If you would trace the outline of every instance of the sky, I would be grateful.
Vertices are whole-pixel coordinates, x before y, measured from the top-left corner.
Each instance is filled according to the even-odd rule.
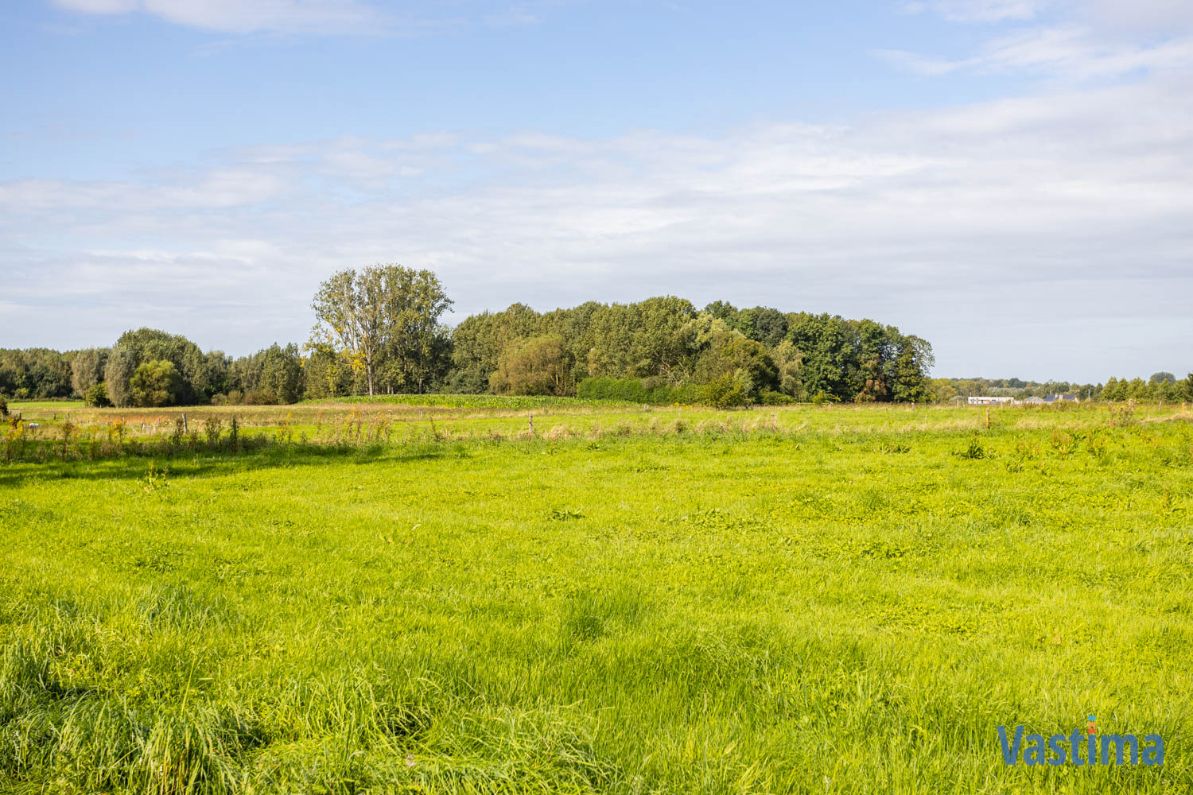
[[[311,299],[320,281],[339,269],[391,262],[435,271],[456,303],[451,320],[521,302],[543,310],[594,300],[622,303],[660,294],[877,319],[932,342],[938,375],[1096,381],[1193,369],[1193,6],[1186,0],[898,0],[887,2],[661,0],[8,0],[0,14],[0,347],[78,348],[111,344],[126,328],[156,326],[235,355],[309,336]]]

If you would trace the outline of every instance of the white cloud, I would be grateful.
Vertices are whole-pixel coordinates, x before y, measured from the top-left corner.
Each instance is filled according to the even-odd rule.
[[[899,50],[882,51],[877,54],[897,65],[923,75],[940,75],[963,71],[994,73],[1031,73],[1048,77],[1081,80],[1113,79],[1142,72],[1186,70],[1193,66],[1193,37],[1178,38],[1149,45],[1101,40],[1088,29],[1079,27],[1043,27],[1033,28],[991,40],[975,55],[959,59],[942,59]]]
[[[1009,20],[1027,20],[1035,17],[1043,4],[1042,0],[933,0],[929,2],[916,0],[901,4],[906,13],[919,13],[930,12],[938,14],[949,20],[961,22],[997,22]]]
[[[378,32],[378,28],[388,26],[388,20],[374,8],[354,0],[51,0],[58,6],[67,10],[91,14],[119,14],[142,12],[172,23],[227,33],[314,33],[329,34]]]
[[[131,12],[137,10],[140,5],[140,0],[53,0],[58,5],[66,9],[95,14],[115,14]]]
[[[512,3],[507,0],[458,0],[453,3],[430,3],[430,10],[420,14],[398,12],[367,0],[49,0],[55,5],[65,10],[88,14],[114,15],[138,12],[150,15],[171,23],[222,33],[240,34],[261,33],[334,35],[343,34],[365,34],[370,35],[423,33],[475,23],[499,27],[537,24],[544,8],[558,4],[563,0],[537,0]]]
[[[1074,14],[1107,35],[1126,35],[1155,34],[1170,36],[1193,32],[1193,4],[1185,0],[1132,0],[1128,2],[1121,0],[1083,0],[1070,7]]]
[[[599,141],[528,133],[494,141],[435,136],[386,141],[350,139],[224,154],[215,168],[104,183],[28,182],[0,184],[0,257],[13,272],[0,325],[29,332],[8,344],[50,343],[67,347],[106,341],[131,324],[154,323],[191,334],[205,345],[243,351],[280,339],[303,339],[308,327],[307,302],[319,280],[335,268],[391,261],[437,269],[463,313],[524,300],[544,308],[589,299],[626,300],[662,292],[877,317],[933,339],[942,372],[1094,378],[1183,366],[1193,326],[1187,308],[1193,301],[1193,182],[1193,92],[1188,80],[1175,75],[1116,87],[1071,89],[929,113],[871,117],[852,126],[767,125],[720,138],[643,133]],[[70,315],[71,339],[45,339],[52,327],[27,317],[50,307]]]

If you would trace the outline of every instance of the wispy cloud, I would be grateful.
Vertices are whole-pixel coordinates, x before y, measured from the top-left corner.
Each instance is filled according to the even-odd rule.
[[[112,15],[140,12],[177,24],[226,33],[319,33],[323,34],[364,33],[377,30],[378,26],[388,27],[391,21],[374,7],[352,0],[52,0],[59,8],[82,13]]]
[[[0,184],[0,240],[8,241],[17,308],[0,308],[5,328],[19,328],[20,313],[68,303],[89,343],[106,340],[131,323],[155,323],[195,334],[206,344],[242,350],[279,338],[301,339],[309,322],[305,308],[316,283],[334,268],[394,260],[438,270],[464,313],[523,300],[547,307],[594,298],[625,300],[663,291],[882,317],[935,339],[943,372],[1024,372],[1017,363],[1035,361],[1038,374],[1099,378],[1106,372],[1136,372],[1141,349],[1156,357],[1155,370],[1179,358],[1178,342],[1193,335],[1186,304],[1192,294],[1193,186],[1184,176],[1193,157],[1193,93],[1180,81],[1152,80],[1113,88],[1072,90],[924,114],[880,116],[852,126],[768,125],[717,138],[643,133],[598,141],[528,133],[494,140],[433,136],[395,140],[348,139],[229,153],[213,168],[113,183],[25,182]],[[1073,349],[1098,345],[1098,370],[1073,372]],[[1139,321],[1138,340],[1118,325]]]
[[[1028,73],[1046,77],[1082,80],[1112,79],[1148,71],[1173,71],[1193,67],[1193,37],[1185,37],[1146,45],[1124,42],[1102,40],[1088,28],[1070,26],[1033,28],[991,40],[975,55],[958,59],[943,59],[907,51],[885,50],[876,54],[897,65],[920,74],[932,76],[964,71],[991,73]]]
[[[55,6],[68,11],[94,15],[146,14],[170,23],[226,34],[355,35],[420,34],[476,24],[498,27],[518,26],[538,23],[546,9],[559,4],[563,0],[461,0],[457,2],[428,4],[419,9],[416,4],[406,4],[400,8],[359,0],[50,0]]]
[[[901,4],[902,10],[906,13],[936,13],[949,20],[961,22],[996,22],[1008,20],[1027,20],[1035,17],[1043,4],[1043,0],[910,0]]]
[[[523,300],[545,308],[591,299],[628,300],[663,292],[882,318],[934,340],[941,373],[1095,378],[1179,367],[1192,334],[1193,184],[1186,178],[1193,160],[1193,21],[1188,4],[1139,0],[1143,34],[1116,20],[1121,3],[954,1],[908,7],[989,28],[989,41],[960,59],[899,51],[885,56],[924,74],[989,73],[1037,76],[1030,94],[922,113],[869,116],[841,125],[768,124],[717,137],[649,132],[594,139],[535,132],[490,138],[436,132],[385,141],[359,137],[208,153],[202,165],[102,181],[25,180],[0,183],[0,261],[6,263],[0,345],[50,344],[69,347],[108,342],[129,325],[156,324],[236,352],[306,335],[308,301],[319,281],[336,268],[392,261],[438,270],[462,314]],[[303,32],[331,2],[186,3],[178,0],[58,0],[88,13],[150,13],[172,21],[223,31]],[[476,2],[451,4],[451,12],[484,22],[490,9],[522,9],[530,20],[547,5]],[[45,325],[50,314],[71,316],[70,326]],[[375,8],[359,2],[334,4],[373,15]],[[281,12],[301,7],[301,25]]]

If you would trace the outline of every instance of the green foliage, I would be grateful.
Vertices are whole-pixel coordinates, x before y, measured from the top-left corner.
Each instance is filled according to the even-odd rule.
[[[230,366],[228,383],[231,388],[223,403],[244,403],[252,405],[270,405],[295,403],[302,399],[304,386],[303,363],[296,345],[291,344],[283,347],[276,343],[268,348],[246,357],[235,360]]]
[[[0,393],[17,399],[28,400],[69,397],[71,393],[71,373],[69,356],[53,350],[41,348],[26,349],[0,349]]]
[[[137,367],[129,381],[129,398],[132,405],[142,407],[159,407],[177,404],[182,400],[185,388],[182,378],[172,361],[164,360],[151,360],[143,363]]]
[[[705,385],[704,393],[714,406],[745,405],[758,399],[762,391],[776,389],[780,384],[778,368],[763,344],[748,338],[739,332],[728,328],[722,321],[704,315],[696,321],[696,345],[699,352],[693,374],[693,382]],[[736,394],[745,389],[744,397]]]
[[[747,374],[741,369],[733,373],[717,376],[701,387],[700,393],[702,402],[720,409],[748,406],[752,401],[752,394],[754,390],[754,384]]]
[[[497,371],[502,352],[520,340],[535,336],[540,329],[540,316],[531,308],[522,304],[514,304],[499,313],[483,312],[464,319],[452,332],[452,372],[448,380],[448,386],[453,392],[476,393],[487,391],[492,374]]]
[[[504,350],[498,360],[497,370],[490,377],[490,386],[496,394],[528,395],[566,395],[572,392],[569,369],[566,363],[562,340],[554,336],[538,336],[512,343]]]
[[[108,407],[112,405],[108,397],[106,384],[101,381],[93,384],[85,390],[83,395],[84,403],[90,407],[101,408]]]
[[[589,303],[542,313],[522,304],[465,318],[450,333],[439,320],[452,304],[433,272],[388,265],[336,272],[320,286],[313,303],[317,323],[301,356],[296,347],[277,345],[233,361],[218,351],[204,352],[183,337],[147,328],[124,333],[111,350],[90,349],[64,355],[53,351],[0,351],[0,388],[19,398],[85,396],[95,383],[105,382],[109,400],[118,408],[133,405],[131,380],[142,363],[171,361],[182,379],[177,404],[273,404],[356,395],[435,392],[567,395],[587,379],[641,380],[643,387],[618,387],[620,394],[634,393],[645,402],[688,402],[708,395],[736,402],[735,387],[748,384],[747,404],[760,402],[766,392],[783,394],[796,401],[924,402],[938,393],[926,379],[933,360],[927,342],[869,320],[854,321],[831,315],[787,314],[768,306],[739,310],[724,302],[714,302],[700,312],[686,299],[665,295],[627,304]],[[1166,382],[1173,395],[1184,386]]]
[[[75,395],[85,398],[89,391],[99,383],[103,381],[104,371],[109,353],[109,349],[101,348],[91,348],[75,352],[71,358],[71,384]]]
[[[452,305],[437,277],[429,270],[416,270],[396,265],[341,270],[322,283],[312,303],[317,322],[308,347],[332,350],[344,359],[354,371],[362,376],[368,394],[389,390],[421,392],[431,387],[442,374],[448,360],[448,337],[439,319]]]
[[[1103,400],[1117,402],[1131,400],[1175,403],[1193,400],[1193,373],[1179,382],[1171,373],[1159,372],[1154,374],[1146,381],[1140,378],[1130,380],[1110,377],[1097,395]]]
[[[170,404],[192,404],[209,402],[214,394],[224,391],[227,372],[227,359],[218,352],[203,353],[197,345],[184,337],[153,329],[144,328],[124,333],[117,341],[107,358],[104,375],[109,400],[117,407],[141,405],[134,393],[131,380],[143,363],[166,361],[172,363],[179,382],[171,387]]]
[[[693,384],[677,386],[670,386],[655,379],[592,377],[584,380],[577,386],[577,396],[582,399],[597,400],[616,400],[641,404],[664,405],[697,403],[700,399],[700,388]]]
[[[794,398],[785,393],[772,390],[763,390],[759,396],[759,401],[762,405],[773,406],[789,405],[795,402]]]

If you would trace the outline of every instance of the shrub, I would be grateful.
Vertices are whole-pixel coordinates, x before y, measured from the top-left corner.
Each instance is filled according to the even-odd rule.
[[[577,397],[595,400],[618,400],[637,403],[661,405],[698,403],[702,401],[700,387],[694,384],[668,385],[656,379],[593,377],[582,380],[577,389]]]
[[[106,384],[102,381],[94,384],[85,390],[83,394],[84,401],[87,406],[100,408],[104,407],[108,407],[112,405],[109,399]]]
[[[584,399],[607,400],[622,400],[630,402],[644,403],[651,402],[649,394],[643,383],[640,379],[631,378],[621,379],[609,377],[593,377],[582,380],[577,388],[577,396]]]
[[[786,394],[772,390],[765,390],[761,392],[760,401],[763,405],[771,406],[788,405],[796,402],[794,398]]]
[[[7,402],[4,396],[0,395],[0,417],[7,417],[9,412]]]
[[[751,382],[744,372],[739,371],[734,374],[717,377],[704,386],[702,390],[703,401],[717,408],[727,408],[747,406],[751,403]]]

